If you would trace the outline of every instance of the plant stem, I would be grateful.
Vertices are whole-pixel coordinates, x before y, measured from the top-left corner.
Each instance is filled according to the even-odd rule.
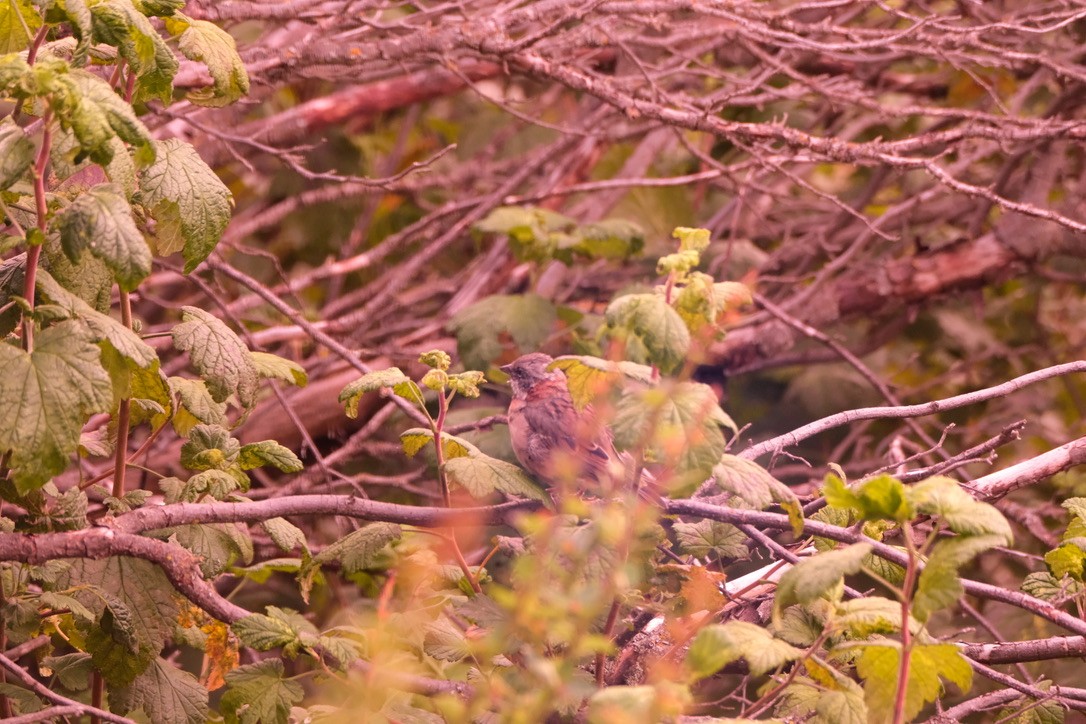
[[[117,417],[117,441],[115,453],[115,465],[114,472],[113,497],[122,498],[126,491],[125,481],[127,464],[126,456],[129,437],[130,409],[130,399],[120,399]],[[130,294],[121,288],[119,294],[122,323],[128,328],[132,329],[132,311]]]
[[[452,507],[452,503],[449,486],[444,467],[443,430],[449,402],[454,392],[447,398],[442,390],[438,393],[439,410],[437,418],[431,422],[431,427],[434,437],[438,475],[441,486],[443,498],[446,507]],[[465,560],[457,542],[454,529],[448,529],[448,535],[456,561],[475,593],[482,594],[482,589]]]
[[[901,655],[897,689],[893,715],[893,724],[904,724],[909,672],[911,661],[911,650],[913,643],[910,628],[910,608],[918,570],[918,553],[913,542],[911,526],[906,522],[902,526],[908,557],[902,590],[903,594],[901,602],[902,620],[902,638]]]
[[[613,632],[616,623],[620,605],[619,598],[616,596],[613,601],[604,627],[602,632],[604,636],[610,638]],[[604,669],[606,658],[604,652],[599,652],[596,656],[596,666],[595,675],[596,683],[598,688],[603,688],[605,684]]]
[[[52,138],[51,123],[52,110],[47,110],[42,118],[43,128],[42,140],[34,167],[34,190],[37,218],[37,228],[41,233],[43,242],[47,226],[46,174],[48,166]],[[33,351],[34,322],[29,312],[33,311],[35,302],[36,274],[41,252],[41,244],[33,244],[28,248],[24,278],[24,295],[30,310],[23,316],[23,347],[28,353]]]

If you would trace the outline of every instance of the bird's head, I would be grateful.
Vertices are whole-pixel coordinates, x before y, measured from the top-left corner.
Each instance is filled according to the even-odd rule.
[[[523,396],[537,384],[546,381],[564,380],[564,376],[560,371],[547,369],[554,360],[551,356],[541,353],[530,353],[520,357],[510,364],[504,365],[500,369],[507,374],[515,396]]]

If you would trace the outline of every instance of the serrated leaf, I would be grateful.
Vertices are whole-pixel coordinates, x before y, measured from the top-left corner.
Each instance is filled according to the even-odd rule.
[[[842,549],[824,552],[801,561],[784,573],[778,583],[774,604],[774,621],[782,610],[796,603],[806,603],[820,597],[839,584],[844,576],[857,573],[861,568],[865,558],[871,552],[872,546],[866,543],[858,543]]]
[[[455,313],[446,326],[456,336],[458,354],[467,369],[486,369],[507,351],[516,354],[537,350],[554,331],[557,320],[557,310],[552,302],[535,294],[518,295],[491,295]]]
[[[63,687],[71,691],[82,691],[88,687],[93,669],[91,656],[84,652],[76,652],[59,656],[46,656],[41,663],[42,668],[51,670]]]
[[[11,683],[1,682],[0,687],[0,695],[6,697],[8,705],[12,708],[12,714],[29,714],[39,712],[44,708],[42,701],[34,692]]]
[[[575,250],[591,258],[616,259],[624,259],[634,255],[642,250],[644,243],[644,231],[640,225],[628,220],[612,218],[580,226],[574,235],[578,240]]]
[[[0,377],[0,452],[11,452],[7,464],[12,470],[12,478],[18,490],[23,493],[37,488],[67,467],[70,455],[77,451],[81,428],[90,413],[108,411],[112,400],[112,389],[108,374],[99,363],[99,348],[85,338],[74,322],[63,322],[37,333],[34,351],[30,354],[10,345],[0,344],[0,367],[4,372]]]
[[[1080,497],[1073,497],[1065,500],[1061,503],[1061,507],[1065,508],[1072,515],[1082,520],[1086,520],[1086,498]]]
[[[63,249],[73,263],[78,262],[84,249],[100,259],[111,269],[119,285],[126,291],[132,291],[150,274],[152,259],[150,250],[136,226],[131,209],[119,185],[103,184],[83,192],[57,216],[56,221]]]
[[[94,309],[79,297],[63,287],[46,271],[39,269],[36,282],[36,288],[46,299],[66,310],[72,319],[76,320],[86,331],[87,338],[96,342],[107,341],[117,353],[142,368],[149,367],[158,361],[157,353],[131,329],[113,318]]]
[[[249,470],[266,465],[270,465],[283,472],[292,473],[301,471],[304,467],[302,463],[291,450],[274,441],[268,440],[244,445],[239,449],[238,462],[243,470]]]
[[[676,473],[676,486],[698,485],[707,478],[725,451],[726,443],[722,428],[735,429],[734,423],[720,408],[715,394],[709,386],[692,382],[679,382],[657,388],[629,393],[619,399],[613,424],[615,443],[620,449],[629,448],[649,440],[646,457],[670,466]]]
[[[1044,560],[1052,574],[1057,579],[1068,576],[1077,581],[1083,581],[1086,573],[1086,551],[1083,547],[1071,542],[1067,542],[1044,554]]]
[[[793,645],[803,647],[809,647],[821,636],[825,627],[824,614],[817,614],[814,606],[797,606],[791,606],[784,610],[778,620],[773,626],[773,632],[775,636]]]
[[[155,252],[163,257],[181,250],[185,261],[185,272],[190,273],[213,251],[230,219],[233,199],[230,191],[190,144],[177,139],[155,141],[156,160],[141,174],[138,199],[146,207],[157,222],[154,234]]]
[[[175,348],[188,352],[193,366],[204,379],[215,402],[223,402],[234,393],[245,408],[251,408],[255,401],[259,378],[247,347],[229,327],[215,316],[198,308],[187,306],[182,308],[182,323],[173,328],[172,335]]]
[[[493,210],[473,227],[475,231],[482,233],[501,233],[507,235],[514,251],[520,260],[547,261],[557,258],[567,264],[571,263],[574,250],[580,242],[576,235],[576,223],[573,219],[547,209],[528,206],[524,207],[504,206]]]
[[[134,621],[133,634],[138,638],[141,648],[157,653],[173,632],[179,609],[177,596],[172,585],[158,567],[144,560],[124,557],[114,557],[103,560],[75,559],[65,575],[62,585],[70,590],[80,586],[92,586],[116,597],[126,605]],[[73,593],[90,609],[100,613],[105,605],[100,594],[96,595],[89,591]]]
[[[687,653],[686,664],[695,680],[712,675],[728,664],[741,658],[745,660],[754,676],[759,676],[804,656],[804,651],[774,637],[762,627],[742,621],[730,621],[724,624],[712,624],[699,631]]]
[[[95,667],[112,686],[120,686],[130,683],[143,672],[154,657],[154,652],[140,641],[135,630],[135,620],[130,609],[117,599],[108,599],[97,625],[89,627],[86,637],[86,651],[92,655]]]
[[[421,391],[417,384],[396,367],[386,369],[367,373],[360,378],[350,383],[340,392],[339,400],[344,406],[346,415],[352,419],[357,417],[359,401],[364,394],[378,391],[384,389],[389,389],[397,395],[417,405],[424,405],[425,401]]]
[[[452,662],[460,661],[470,655],[471,648],[463,631],[443,616],[426,624],[425,629],[424,650],[426,654],[440,660]]]
[[[932,613],[955,604],[960,599],[964,592],[958,573],[959,569],[979,554],[1001,544],[1003,540],[1002,536],[986,535],[980,536],[957,537],[941,540],[933,547],[919,578],[917,590],[914,596],[912,613],[920,621],[927,621]]]
[[[269,607],[270,614],[274,611],[276,615],[251,614],[234,622],[230,627],[245,646],[261,651],[284,647],[296,642],[302,632],[315,636],[318,632],[308,624],[300,628],[298,624],[297,614],[289,616],[286,611],[273,607]]]
[[[658,294],[632,294],[619,297],[609,305],[605,313],[605,334],[625,345],[625,358],[635,362],[657,366],[665,373],[670,373],[678,369],[685,361],[690,345],[690,333],[681,316]]]
[[[10,117],[6,117],[0,123],[0,191],[5,190],[21,178],[33,163],[36,151],[35,143],[26,135],[24,130],[13,122]],[[0,4],[0,48],[3,44],[4,6],[9,7],[14,0],[7,0]]]
[[[190,417],[192,422],[187,424],[183,421],[174,420],[174,426],[179,435],[188,436],[196,424],[200,423],[222,427],[228,425],[227,408],[225,403],[215,401],[203,380],[193,380],[177,377],[171,377],[168,381],[170,391],[177,396],[181,407]]]
[[[1027,594],[1045,601],[1052,601],[1079,594],[1083,589],[1082,583],[1070,578],[1057,579],[1049,571],[1030,573],[1023,581],[1021,588]]]
[[[351,533],[323,549],[315,558],[319,564],[337,559],[348,573],[357,572],[373,565],[385,546],[401,537],[403,529],[397,524],[378,522],[369,524]]]
[[[972,684],[972,668],[955,645],[949,644],[915,644],[912,649],[905,699],[904,715],[906,720],[914,719],[926,704],[938,698],[942,692],[941,677],[954,683],[965,692]],[[892,721],[900,667],[900,646],[865,645],[857,662],[857,672],[864,681],[865,697],[872,724]]]
[[[42,18],[29,0],[0,0],[0,55],[25,50],[29,45],[34,33],[42,26]]]
[[[300,387],[305,387],[308,381],[308,376],[305,370],[300,364],[273,354],[261,352],[249,352],[259,376],[264,379],[276,379]]]
[[[222,470],[235,461],[241,446],[239,442],[231,436],[229,431],[219,426],[205,425],[198,425],[193,428],[188,439],[181,448],[180,463],[190,470],[206,470],[215,469]]]
[[[920,482],[906,489],[908,497],[919,513],[936,516],[945,522],[950,529],[962,535],[995,535],[1000,537],[1005,545],[1013,545],[1013,533],[1009,523],[994,506],[976,500],[953,479],[941,475]]]
[[[729,504],[735,507],[748,507],[761,510],[773,504],[796,500],[796,496],[789,487],[779,481],[757,463],[733,455],[723,454],[712,470],[712,475],[720,489],[735,496],[738,500],[729,500]]]
[[[227,724],[287,724],[291,706],[303,699],[304,691],[300,683],[284,678],[285,672],[283,662],[278,659],[268,659],[257,663],[238,667],[225,675],[228,689],[221,698],[221,710]]]
[[[876,634],[890,634],[900,631],[902,615],[900,602],[877,596],[869,596],[840,602],[836,606],[836,611],[831,623],[834,629],[857,639],[864,639]]]
[[[120,98],[106,81],[89,72],[73,69],[62,75],[56,75],[52,87],[52,106],[63,128],[72,130],[84,152],[96,163],[105,167],[110,163],[117,149],[110,141],[116,136],[135,147],[138,159],[143,163],[153,160],[155,151],[150,134],[130,105]],[[59,74],[58,70],[45,67],[41,71]]]
[[[408,457],[414,457],[417,453],[428,445],[432,445],[434,438],[431,431],[420,428],[412,428],[401,433],[400,437],[403,448]],[[446,460],[479,453],[478,448],[461,438],[442,432],[443,450],[444,456]]]
[[[612,361],[590,356],[564,356],[556,358],[547,368],[552,369],[561,369],[566,376],[568,387],[574,402],[578,409],[582,409],[598,396],[607,393],[621,386],[623,378],[646,384],[654,384],[656,380],[652,368],[648,366],[625,361]]]
[[[178,69],[179,65],[175,56],[153,27],[147,17],[134,6],[132,0],[99,0],[90,5],[92,31],[94,40],[118,48],[118,53],[136,73],[139,84],[140,95],[157,98],[167,105],[172,101],[172,80]]]
[[[849,508],[857,511],[863,520],[877,520],[886,519],[900,522],[910,520],[915,517],[916,513],[904,486],[901,482],[889,475],[880,475],[851,489],[837,476],[831,473],[827,476],[823,489],[823,494],[829,504],[839,508]]]
[[[262,522],[261,526],[276,545],[283,551],[288,553],[297,548],[308,552],[308,544],[304,533],[296,526],[283,518],[273,518]]]
[[[449,481],[465,489],[475,498],[484,498],[497,491],[516,496],[545,501],[549,499],[548,493],[520,468],[504,461],[480,453],[453,458],[445,462],[445,471]]]
[[[711,553],[720,559],[737,558],[745,558],[749,553],[746,545],[747,537],[735,526],[717,521],[705,519],[694,523],[675,522],[674,528],[679,544],[683,551],[698,558],[704,558]]]
[[[95,620],[95,614],[74,596],[68,595],[62,593],[45,591],[39,597],[39,602],[41,606],[46,607],[55,611],[64,610],[68,610],[74,617],[89,621]]]
[[[237,52],[236,44],[232,36],[211,22],[189,18],[180,13],[164,19],[166,27],[172,34],[178,34],[178,48],[185,57],[206,65],[214,83],[210,88],[202,88],[190,91],[186,97],[194,104],[215,107],[224,106],[234,102],[249,92],[249,78],[243,62]]]
[[[212,578],[226,570],[236,562],[246,565],[251,562],[253,554],[252,542],[246,527],[233,523],[220,524],[194,524],[162,529],[154,532],[156,536],[170,539],[199,558],[201,571],[205,577]]]
[[[128,686],[113,688],[110,693],[110,706],[115,711],[130,712],[141,708],[151,721],[196,724],[206,721],[208,713],[208,692],[194,676],[163,660],[157,658]]]
[[[662,681],[653,686],[610,686],[597,691],[588,699],[587,724],[612,724],[618,722],[651,722],[674,721],[682,714],[693,698],[687,687],[673,682]]]

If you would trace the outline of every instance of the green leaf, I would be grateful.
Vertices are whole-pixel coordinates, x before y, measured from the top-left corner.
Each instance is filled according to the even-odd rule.
[[[552,302],[535,294],[517,295],[492,295],[456,312],[446,325],[456,337],[458,354],[467,369],[487,369],[496,360],[508,352],[514,355],[537,350],[553,333],[558,319],[557,310]]]
[[[129,684],[143,671],[154,657],[154,652],[147,646],[142,646],[136,630],[134,617],[128,606],[115,599],[108,599],[97,624],[89,627],[86,639],[86,651],[92,655],[95,667],[112,686]]]
[[[943,690],[939,677],[955,683],[962,691],[968,691],[972,683],[972,668],[956,646],[949,644],[915,644],[912,649],[905,699],[905,720],[911,720],[917,716],[926,704],[938,698]],[[900,646],[865,645],[857,662],[857,672],[864,681],[866,700],[872,724],[892,721],[900,667]]]
[[[1061,503],[1061,506],[1068,510],[1071,515],[1082,520],[1086,520],[1086,498],[1080,497],[1074,497],[1067,499]]]
[[[130,712],[141,708],[151,721],[196,724],[206,721],[208,714],[208,691],[194,676],[157,657],[131,684],[110,690],[110,706],[115,711]]]
[[[263,379],[276,379],[300,387],[305,387],[308,381],[308,376],[305,370],[300,364],[273,354],[261,352],[250,352],[250,355],[259,376]]]
[[[499,233],[507,235],[514,251],[521,260],[547,261],[557,258],[567,264],[572,262],[573,250],[581,243],[576,234],[576,221],[561,214],[543,208],[506,206],[495,209],[473,227],[475,231],[481,233]]]
[[[962,535],[995,535],[1000,537],[1005,545],[1013,545],[1013,533],[1009,523],[994,506],[977,501],[954,480],[943,475],[927,479],[908,488],[907,496],[919,513],[936,516],[944,521],[951,530]]]
[[[475,498],[484,498],[497,491],[516,496],[545,501],[549,499],[548,493],[520,468],[504,461],[477,452],[467,456],[451,458],[445,462],[445,471],[449,481],[462,487]]]
[[[610,686],[597,691],[588,699],[587,724],[612,724],[616,722],[652,722],[675,721],[684,711],[692,699],[688,688],[672,682],[663,681],[653,686]]]
[[[72,59],[73,66],[80,67],[85,66],[93,35],[93,26],[91,13],[86,0],[65,0],[63,7],[64,12],[73,34],[77,40],[77,44]]]
[[[320,633],[295,611],[268,606],[269,615],[251,614],[233,623],[231,628],[244,645],[262,651],[296,645],[303,636],[316,638]]]
[[[42,24],[42,18],[29,0],[0,0],[0,55],[24,50],[29,46],[33,36]]]
[[[826,479],[823,491],[828,503],[835,507],[857,510],[863,520],[879,520],[886,519],[901,522],[913,519],[916,514],[911,501],[907,496],[905,486],[895,478],[884,474],[867,481],[851,490],[837,475],[830,472]]]
[[[408,377],[396,366],[383,370],[370,372],[344,387],[339,396],[340,403],[344,405],[347,416],[353,419],[357,417],[359,402],[364,394],[378,391],[384,389],[389,389],[397,395],[419,406],[425,406],[425,401],[423,395],[417,384]]]
[[[59,656],[47,656],[41,661],[42,673],[46,675],[55,675],[62,686],[70,691],[84,691],[88,686],[93,669],[91,656],[84,652],[76,652]],[[48,669],[53,674],[47,674]]]
[[[1078,594],[1084,589],[1080,582],[1070,578],[1056,579],[1049,571],[1030,573],[1023,581],[1021,589],[1029,595],[1047,601],[1059,600]]]
[[[20,179],[33,163],[35,158],[36,148],[34,142],[26,135],[25,131],[14,123],[9,116],[0,121],[0,191],[7,189]],[[0,36],[3,36],[3,6],[15,0],[8,0],[0,6]]]
[[[179,415],[174,418],[174,426],[179,435],[188,436],[197,423],[223,427],[229,424],[226,404],[215,401],[203,380],[192,380],[172,376],[168,381],[169,388],[172,394],[177,395],[180,405]],[[188,419],[180,419],[182,411],[188,415]]]
[[[315,558],[316,562],[323,563],[338,559],[346,572],[353,573],[363,570],[374,565],[385,547],[402,536],[402,528],[397,524],[378,522],[369,524],[355,531],[326,547]]]
[[[729,454],[723,454],[711,471],[718,487],[725,492],[730,493],[735,497],[729,499],[729,506],[762,510],[775,503],[782,503],[798,500],[790,488],[779,481],[757,463]]]
[[[42,701],[34,692],[16,685],[4,682],[6,683],[0,683],[0,694],[7,698],[8,703],[12,708],[12,714],[27,714],[39,712],[44,708]]]
[[[1045,700],[1038,700],[1027,697],[1021,697],[1011,702],[1009,706],[996,713],[997,720],[1011,724],[1063,724],[1065,720],[1065,709],[1061,702],[1054,698]],[[1048,680],[1043,680],[1034,685],[1036,689],[1046,692],[1052,691],[1052,682]]]
[[[674,528],[680,547],[687,553],[699,558],[707,557],[711,553],[720,559],[745,558],[750,554],[746,545],[747,537],[737,528],[728,524],[706,519],[693,523],[675,522]]]
[[[434,440],[432,431],[421,428],[412,428],[401,433],[400,437],[403,448],[408,457],[414,457],[417,453],[428,445],[432,445]],[[443,450],[445,460],[472,455],[481,452],[476,447],[464,439],[442,432]]]
[[[920,575],[917,590],[914,596],[912,612],[919,621],[927,621],[932,613],[956,604],[964,592],[958,573],[959,569],[977,555],[1002,543],[1003,537],[996,535],[958,537],[940,540],[933,548]]]
[[[259,378],[247,347],[227,325],[213,315],[198,308],[187,306],[182,308],[182,323],[174,327],[172,331],[174,346],[179,350],[188,352],[193,366],[206,382],[214,401],[222,402],[235,393],[243,407],[250,408],[254,405],[259,382]]]
[[[774,604],[774,621],[778,621],[779,613],[789,606],[798,603],[807,603],[824,595],[840,583],[844,576],[859,572],[867,555],[872,551],[872,545],[865,543],[858,543],[842,549],[824,552],[801,561],[784,573],[778,583]]]
[[[100,259],[110,268],[122,289],[131,292],[150,274],[152,261],[151,252],[135,224],[131,209],[119,185],[103,184],[83,192],[57,216],[57,224],[63,249],[73,263],[77,263],[84,249]]]
[[[217,107],[224,106],[234,102],[249,92],[249,78],[243,62],[237,52],[236,44],[232,36],[211,22],[192,19],[180,13],[165,19],[166,29],[173,34],[178,34],[178,49],[187,58],[205,64],[213,80],[212,87],[193,90],[186,95],[187,99],[198,105]]]
[[[63,128],[72,130],[85,153],[96,163],[106,167],[111,161],[117,148],[110,142],[115,136],[136,147],[137,158],[142,162],[150,162],[154,157],[155,150],[148,130],[136,116],[132,107],[119,97],[108,83],[94,74],[79,70],[70,70],[65,74],[56,76],[50,84],[52,106]],[[44,66],[42,73],[58,71]]]
[[[791,644],[802,647],[809,647],[821,636],[826,626],[826,614],[823,607],[813,606],[801,606],[797,605],[789,607],[783,611],[777,623],[773,625],[773,632],[775,636]]]
[[[36,285],[38,291],[47,300],[56,305],[65,309],[70,317],[78,322],[88,339],[99,342],[107,341],[117,353],[142,368],[148,368],[159,361],[156,352],[131,329],[113,318],[94,309],[79,297],[63,287],[46,271],[38,270]]]
[[[1074,581],[1083,581],[1086,576],[1086,552],[1082,546],[1071,543],[1064,543],[1055,549],[1047,552],[1044,556],[1045,562],[1054,577],[1058,579],[1069,575]]]
[[[34,351],[30,354],[10,345],[0,344],[0,367],[4,372],[0,377],[0,452],[11,452],[7,464],[13,470],[12,478],[18,490],[23,493],[37,488],[67,467],[70,455],[77,451],[81,429],[88,414],[108,411],[112,401],[111,384],[108,375],[99,362],[99,348],[88,340],[74,322],[63,322],[36,334]]]
[[[684,364],[690,345],[690,333],[682,318],[665,300],[660,294],[632,294],[619,297],[609,305],[605,313],[605,335],[625,344],[625,357],[631,361],[658,366],[663,373],[672,373]]]
[[[715,394],[709,386],[692,382],[677,382],[656,388],[628,393],[621,398],[617,406],[613,427],[616,445],[621,449],[631,448],[649,439],[646,454],[649,459],[666,464],[674,470],[677,476],[676,487],[700,484],[707,478],[725,451],[726,443],[722,428],[736,429],[734,423],[720,408]]]
[[[648,366],[625,361],[611,361],[591,356],[561,356],[549,365],[549,369],[561,369],[566,376],[568,387],[574,402],[578,409],[582,409],[598,396],[604,395],[621,386],[624,379],[646,384],[656,384],[653,369]]]
[[[118,48],[119,54],[137,74],[140,92],[137,97],[157,97],[165,106],[171,102],[173,91],[172,80],[179,67],[176,57],[159,35],[146,16],[134,6],[132,0],[99,0],[89,6],[94,41]]]
[[[262,522],[261,526],[271,539],[275,545],[285,552],[289,552],[297,548],[308,553],[308,544],[304,533],[296,526],[283,518],[273,518]]]
[[[591,258],[616,259],[624,259],[634,255],[642,250],[644,243],[644,231],[640,225],[624,219],[605,219],[605,220],[580,226],[575,234],[578,242],[573,249]]]
[[[728,664],[741,658],[745,660],[754,676],[759,676],[804,656],[804,651],[774,637],[762,627],[742,621],[730,621],[724,624],[712,624],[699,631],[687,653],[686,664],[695,681],[710,676]]]
[[[251,563],[253,554],[252,542],[247,529],[241,525],[233,523],[216,523],[186,525],[154,531],[156,536],[170,539],[178,545],[196,555],[200,561],[200,568],[205,577],[212,578],[238,562],[244,565]]]
[[[292,473],[301,471],[304,467],[302,463],[291,450],[274,441],[269,440],[243,445],[239,452],[238,462],[243,470],[249,470],[266,465],[270,465],[283,472]]]
[[[228,687],[221,700],[221,710],[227,724],[287,724],[291,707],[303,699],[304,691],[300,683],[285,678],[284,663],[278,659],[267,659],[257,663],[241,666],[229,672],[225,676]]]
[[[209,425],[198,425],[193,428],[188,439],[181,448],[180,463],[189,470],[224,470],[236,461],[241,446],[239,442],[231,436],[229,431],[221,427]]]
[[[834,630],[842,632],[853,638],[864,639],[876,634],[891,634],[900,631],[902,614],[900,602],[877,596],[871,596],[840,602],[836,606],[836,610],[832,623]],[[910,626],[912,631],[916,626]]]
[[[157,222],[154,234],[155,252],[163,256],[182,250],[185,261],[185,272],[190,273],[213,251],[230,219],[233,200],[231,192],[191,145],[177,139],[155,141],[156,159],[141,175],[138,200],[146,207]]]

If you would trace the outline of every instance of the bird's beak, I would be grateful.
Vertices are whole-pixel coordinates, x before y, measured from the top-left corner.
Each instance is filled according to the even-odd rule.
[[[512,363],[499,367],[499,370],[507,375],[511,375]]]

